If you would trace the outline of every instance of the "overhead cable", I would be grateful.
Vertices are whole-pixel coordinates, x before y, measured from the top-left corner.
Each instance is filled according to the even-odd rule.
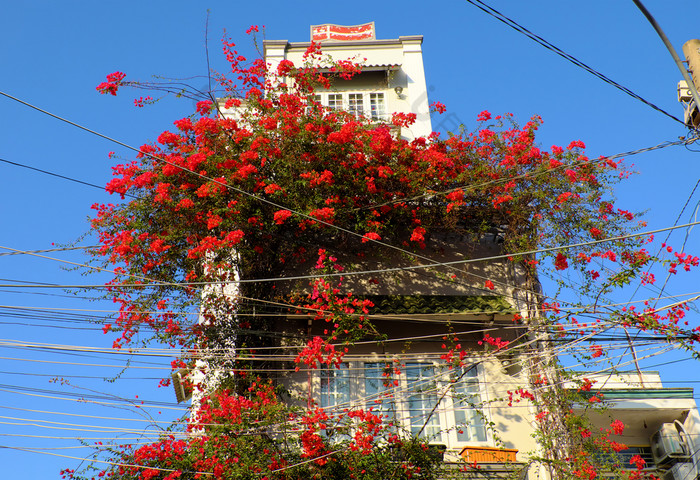
[[[610,237],[602,239],[588,241],[499,255],[458,260],[428,264],[358,271],[346,271],[322,274],[326,277],[337,277],[363,275],[435,268],[441,266],[452,266],[480,262],[498,260],[564,250],[585,246],[597,245],[609,242],[652,235],[656,233],[699,225],[700,221],[648,231]],[[165,282],[145,284],[114,284],[106,285],[100,284],[86,285],[70,284],[62,285],[52,284],[22,285],[21,288],[54,288],[77,289],[97,289],[118,287],[135,288],[143,288],[157,286],[193,286],[257,283],[300,280],[318,278],[318,275],[299,275],[299,276],[233,280],[227,280],[200,282]],[[19,286],[11,284],[1,284],[0,288],[10,288]]]
[[[618,83],[547,41],[542,38],[490,6],[480,0],[466,0],[466,1],[515,30],[523,34],[540,45],[553,52],[605,82],[617,88],[623,92],[649,106],[659,112],[685,126],[685,122],[648,101],[628,88]]]

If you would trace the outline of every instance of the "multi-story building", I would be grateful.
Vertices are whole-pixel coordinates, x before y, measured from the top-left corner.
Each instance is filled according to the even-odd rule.
[[[496,478],[509,475],[548,479],[547,469],[530,465],[530,459],[542,454],[534,438],[537,412],[525,396],[512,393],[529,386],[532,374],[526,349],[502,348],[498,345],[532,343],[531,334],[524,323],[513,321],[515,314],[527,319],[536,308],[538,291],[513,262],[502,260],[472,261],[503,254],[497,227],[493,234],[476,238],[452,234],[432,235],[419,261],[404,254],[338,258],[358,271],[391,271],[373,276],[351,276],[344,280],[344,289],[373,302],[372,322],[384,337],[382,342],[358,342],[346,355],[340,368],[303,370],[289,375],[285,381],[293,396],[332,412],[351,407],[371,408],[400,429],[445,449],[445,461],[458,466],[476,462],[480,468],[469,473],[482,478]],[[339,109],[377,123],[388,123],[393,113],[416,113],[416,123],[400,132],[406,140],[429,135],[432,131],[422,53],[422,36],[405,36],[388,40],[376,39],[373,23],[354,27],[324,25],[311,27],[312,41],[321,42],[323,54],[335,60],[353,59],[362,65],[361,72],[348,79],[335,78],[330,87],[316,92],[316,99],[328,109]],[[700,443],[700,422],[691,389],[662,389],[657,375],[647,375],[640,384],[628,375],[597,379],[617,419],[629,425],[620,440],[630,446],[621,456],[639,454],[648,461],[649,471],[658,467],[673,480],[691,480],[693,468],[700,457],[692,445]],[[299,66],[312,42],[264,41],[265,60],[272,70],[285,59]],[[307,315],[291,316],[278,320],[276,329],[298,339],[323,335],[324,325],[309,321]],[[609,418],[591,413],[592,424],[604,428],[610,425]],[[445,366],[450,352],[463,360],[459,366]],[[415,269],[417,262],[442,264],[428,269]],[[289,290],[307,288],[303,280]],[[235,109],[223,110],[223,115],[236,115]],[[585,407],[579,406],[580,413],[588,413]],[[441,265],[455,262],[459,267]]]
[[[514,354],[494,354],[485,337],[507,342],[527,335],[523,326],[512,322],[515,313],[527,315],[530,296],[512,285],[523,285],[522,274],[508,261],[470,262],[471,258],[488,257],[503,253],[497,233],[478,239],[455,235],[432,235],[424,253],[432,262],[467,261],[459,267],[438,267],[427,270],[411,270],[417,261],[403,254],[339,258],[340,262],[357,270],[395,269],[391,273],[348,278],[342,283],[346,290],[373,301],[372,322],[385,338],[382,342],[360,342],[346,354],[340,368],[300,371],[287,381],[297,398],[306,398],[331,412],[350,407],[365,407],[382,413],[386,421],[400,425],[406,434],[417,435],[446,450],[446,461],[463,465],[462,452],[472,461],[486,460],[483,471],[507,474],[524,467],[528,453],[536,450],[531,421],[534,413],[526,401],[510,406],[509,391],[527,385],[527,369]],[[373,23],[356,27],[312,26],[312,40],[321,42],[323,54],[335,60],[353,59],[362,65],[361,72],[349,79],[335,79],[329,88],[316,92],[318,101],[328,109],[341,109],[375,123],[388,122],[394,112],[416,114],[416,123],[400,132],[408,140],[432,133],[421,47],[423,36],[403,36],[393,40],[375,39]],[[301,66],[311,42],[264,41],[265,60],[272,70],[284,59]],[[323,334],[324,324],[308,322],[306,316],[279,321],[277,329],[309,338]],[[448,339],[456,338],[463,357],[463,365],[449,369],[443,357],[454,345]],[[498,279],[491,290],[483,285],[487,279]],[[300,281],[296,288],[304,290],[305,284]],[[400,267],[410,267],[404,271],[395,271]]]
[[[691,387],[669,388],[663,386],[658,372],[648,371],[635,371],[612,374],[602,374],[584,375],[595,385],[591,395],[595,395],[606,402],[606,410],[595,411],[585,404],[576,405],[576,413],[585,415],[591,420],[593,428],[603,430],[610,427],[611,419],[619,420],[625,425],[623,433],[614,439],[627,447],[618,453],[620,466],[633,471],[636,467],[631,459],[637,455],[645,462],[643,471],[667,480],[694,480],[700,473],[700,417]]]

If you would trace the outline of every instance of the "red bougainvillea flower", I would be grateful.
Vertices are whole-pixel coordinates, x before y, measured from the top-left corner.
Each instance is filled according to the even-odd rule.
[[[446,111],[446,107],[443,103],[439,102],[434,102],[430,104],[430,108],[434,111],[440,114],[442,114]]]
[[[491,118],[491,113],[485,110],[478,115],[477,120],[477,121],[481,122],[490,120]]]
[[[99,84],[96,88],[101,94],[107,94],[116,95],[118,88],[122,85],[122,81],[126,76],[126,74],[117,71],[107,75],[107,81]]]
[[[275,213],[273,217],[275,223],[279,225],[283,224],[291,215],[292,217],[292,212],[288,210],[280,210],[276,212]]]
[[[365,243],[371,240],[381,240],[381,236],[378,234],[374,232],[368,232],[364,234],[362,241],[362,243]]]
[[[616,435],[620,435],[624,432],[625,424],[619,420],[615,420],[611,423],[611,427]]]
[[[567,258],[564,254],[560,253],[558,253],[556,257],[554,262],[556,270],[564,270],[568,268],[568,263]]]

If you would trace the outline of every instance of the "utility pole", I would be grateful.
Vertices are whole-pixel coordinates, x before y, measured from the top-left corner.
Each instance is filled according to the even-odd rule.
[[[667,48],[677,66],[681,72],[686,84],[685,91],[685,95],[681,97],[682,82],[678,85],[679,95],[679,101],[686,102],[691,102],[686,106],[685,119],[686,125],[692,128],[697,129],[700,122],[700,113],[698,109],[700,106],[700,95],[697,88],[700,84],[700,53],[697,48],[700,47],[700,40],[690,40],[682,47],[689,64],[690,60],[686,51],[686,46],[692,42],[696,42],[689,47],[695,57],[697,64],[692,80],[687,70],[678,56],[670,41],[652,15],[641,2],[641,0],[632,0],[633,2],[648,20],[659,36]]]

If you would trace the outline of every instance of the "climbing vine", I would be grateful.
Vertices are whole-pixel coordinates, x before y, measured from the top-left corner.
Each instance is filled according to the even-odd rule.
[[[656,333],[692,349],[700,330],[683,324],[684,303],[668,309],[610,309],[594,321],[582,325],[567,308],[540,293],[536,279],[541,275],[576,274],[581,309],[589,308],[600,296],[631,283],[653,284],[653,263],[673,273],[698,266],[698,258],[678,251],[670,261],[648,251],[649,236],[631,236],[645,225],[633,212],[616,206],[612,188],[630,175],[621,162],[586,156],[581,140],[544,150],[534,140],[543,120],[535,116],[520,127],[511,115],[478,114],[476,130],[407,140],[400,133],[416,120],[413,114],[395,113],[390,122],[378,123],[321,105],[314,93],[362,74],[362,62],[332,61],[313,43],[300,66],[283,60],[273,72],[261,58],[250,62],[226,39],[222,48],[232,69],[214,77],[226,93],[220,98],[201,98],[193,115],[174,121],[173,128],[140,148],[135,160],[117,165],[106,189],[116,197],[115,204],[93,204],[92,230],[101,244],[91,252],[95,262],[115,272],[107,290],[120,312],[104,330],[114,336],[114,348],[128,347],[137,341],[165,343],[183,352],[173,363],[173,370],[200,371],[210,382],[187,381],[198,399],[183,437],[165,434],[159,442],[105,450],[116,465],[99,473],[99,477],[126,479],[226,478],[285,479],[289,478],[428,479],[446,475],[438,451],[404,425],[396,425],[377,409],[354,405],[329,411],[309,398],[297,399],[273,373],[274,362],[258,352],[293,353],[286,361],[290,371],[340,368],[346,354],[360,341],[383,342],[386,334],[372,321],[373,302],[360,291],[347,291],[344,277],[357,274],[353,269],[371,256],[386,266],[399,254],[407,267],[429,269],[436,239],[452,235],[474,244],[492,237],[504,259],[519,273],[530,306],[513,313],[513,323],[539,339],[595,338],[596,333],[616,326]],[[532,353],[530,380],[495,401],[512,406],[521,402],[535,405],[540,448],[528,461],[544,463],[557,478],[595,478],[607,463],[591,452],[612,453],[622,448],[614,438],[625,430],[618,420],[603,432],[593,432],[585,419],[570,413],[575,402],[603,403],[589,379],[564,389],[558,367],[539,342],[486,334],[473,344],[446,334],[441,359],[446,370],[464,368],[475,355],[498,358],[508,353]],[[435,272],[435,282],[466,283],[484,297],[504,291],[504,279],[495,276],[473,280],[460,267]],[[320,328],[305,336],[284,336],[278,317],[299,315]],[[150,87],[116,71],[97,87],[98,92],[115,96],[122,87]],[[388,362],[384,375],[387,393],[405,364]],[[370,285],[389,281],[387,275],[366,273]],[[604,355],[600,345],[591,346],[589,359]],[[454,474],[480,468],[464,462]],[[434,114],[445,112],[445,105],[435,103]],[[137,107],[154,100],[139,97]],[[572,287],[564,276],[560,287]]]

